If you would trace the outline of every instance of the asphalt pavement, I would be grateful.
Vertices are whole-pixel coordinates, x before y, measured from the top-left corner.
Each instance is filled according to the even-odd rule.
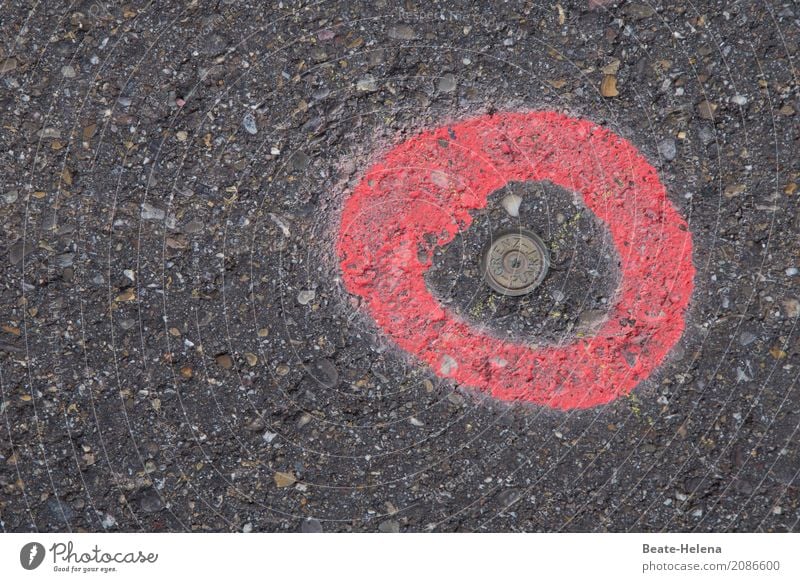
[[[84,1],[50,2],[0,4],[0,530],[5,531],[381,531],[800,531],[800,188],[799,4],[780,0],[419,2]],[[342,208],[369,168],[420,132],[502,112],[543,110],[586,119],[627,140],[649,161],[691,234],[694,277],[684,331],[661,365],[630,392],[604,405],[570,410],[498,399],[418,360],[384,332],[369,310],[369,299],[347,291],[337,250]],[[529,344],[556,345],[590,333],[615,302],[619,261],[606,227],[569,190],[545,181],[513,183],[492,194],[472,223],[434,253],[425,285],[449,312],[491,335]],[[486,242],[511,217],[542,236],[555,265],[534,292],[517,298],[497,294],[481,278],[480,261]]]

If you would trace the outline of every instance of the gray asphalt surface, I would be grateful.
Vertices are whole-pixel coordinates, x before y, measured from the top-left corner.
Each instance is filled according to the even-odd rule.
[[[506,2],[282,2],[4,2],[0,8],[0,325],[0,528],[7,531],[796,531],[800,530],[800,274],[800,88],[797,75],[800,5],[776,0],[619,2],[531,1]],[[686,333],[664,365],[630,395],[600,408],[568,412],[496,402],[438,377],[390,344],[341,284],[333,245],[343,198],[379,154],[423,129],[491,111],[551,109],[600,122],[634,143],[654,165],[694,238],[697,277]],[[481,231],[468,232],[438,257],[428,285],[475,324],[552,340],[601,315],[615,284],[602,229],[586,215],[575,219],[574,245],[559,260],[574,262],[571,274],[556,271],[530,301],[492,300],[475,271]],[[517,185],[547,203],[547,212],[568,219],[577,212],[566,193],[547,185]],[[597,281],[585,274],[599,264]]]

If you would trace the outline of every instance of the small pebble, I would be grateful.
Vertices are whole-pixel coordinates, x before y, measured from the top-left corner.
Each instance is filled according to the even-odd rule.
[[[294,484],[297,480],[295,476],[292,472],[281,472],[279,471],[274,473],[274,479],[275,485],[279,488],[283,488],[288,487]]]
[[[646,3],[631,3],[625,6],[624,13],[634,21],[642,20],[651,17],[656,14],[655,9]]]
[[[245,425],[245,429],[252,432],[259,432],[265,429],[265,423],[263,419],[259,417],[252,420],[252,421]]]
[[[382,533],[399,533],[400,529],[400,523],[396,520],[388,520],[383,522],[378,526],[378,530]]]
[[[782,303],[787,316],[787,317],[791,318],[795,318],[800,316],[800,301],[794,298],[790,298],[783,301]]]
[[[315,299],[317,293],[313,290],[303,290],[298,293],[297,299],[298,303],[302,305],[306,305]]]
[[[522,202],[522,198],[515,194],[509,194],[502,199],[501,203],[503,207],[506,211],[511,217],[519,217],[519,210]]]
[[[442,188],[446,188],[450,185],[450,180],[445,172],[439,170],[435,170],[430,173],[431,180],[433,183]]]
[[[413,40],[416,36],[414,29],[407,25],[401,24],[389,28],[388,33],[389,38],[397,40]]]
[[[56,262],[59,267],[64,268],[70,267],[73,265],[74,259],[75,254],[71,252],[66,252],[68,253],[63,253],[56,256]]]
[[[739,341],[740,345],[747,346],[753,343],[758,337],[749,331],[745,331],[740,334]]]
[[[249,134],[253,135],[257,134],[258,130],[256,125],[256,121],[252,112],[247,112],[243,118],[243,127]]]
[[[215,359],[217,364],[224,369],[231,369],[233,366],[233,360],[229,354],[219,354]]]
[[[0,74],[4,74],[12,72],[16,69],[17,65],[17,60],[13,57],[4,60],[0,60]]]
[[[700,118],[708,120],[714,120],[714,113],[717,109],[717,105],[708,101],[709,100],[702,100],[697,106],[697,111]]]
[[[605,74],[601,82],[600,88],[600,92],[603,97],[615,97],[619,96],[619,92],[617,86],[617,79],[615,75]]]
[[[9,255],[9,260],[12,266],[19,264],[22,261],[23,257],[28,255],[35,250],[34,243],[30,241],[19,240],[10,247],[8,255]]]
[[[301,525],[301,533],[323,533],[323,527],[320,521],[316,519],[312,518],[304,519]]]
[[[297,151],[292,155],[291,160],[292,168],[296,171],[302,171],[310,164],[311,158],[303,152]]]
[[[374,92],[378,90],[377,82],[373,76],[368,75],[359,79],[356,84],[356,89],[361,92]]]
[[[578,319],[577,327],[583,329],[581,330],[592,329],[598,327],[607,319],[607,313],[601,310],[586,310],[581,312]]]
[[[204,227],[203,222],[197,220],[193,220],[184,225],[183,232],[187,234],[194,234],[202,231]]]
[[[54,127],[46,127],[42,129],[36,134],[41,138],[54,139],[58,139],[61,137],[61,133],[59,129]]]
[[[453,74],[447,73],[438,79],[437,86],[439,93],[449,93],[455,90],[457,86],[457,82],[456,78]]]
[[[447,397],[448,401],[457,406],[461,406],[464,402],[464,397],[460,394],[456,392],[451,392]]]
[[[142,204],[141,215],[142,220],[152,220],[157,221],[164,220],[166,215],[165,211],[155,207],[150,204],[146,202]]]
[[[162,510],[164,507],[163,501],[157,492],[152,489],[148,489],[139,501],[139,505],[142,511],[149,513],[155,513]]]
[[[704,127],[699,128],[698,135],[703,145],[706,146],[713,142],[715,139],[715,134],[713,129],[709,127]]]
[[[798,274],[798,269],[795,267],[790,267],[785,270],[785,274],[790,277],[795,276]]]
[[[668,138],[661,141],[658,145],[658,150],[663,159],[669,162],[674,160],[677,154],[677,147],[676,140],[672,138]]]
[[[449,355],[443,355],[440,367],[440,372],[445,376],[447,376],[458,368],[458,362]]]
[[[339,379],[339,375],[336,367],[332,361],[328,359],[320,359],[311,363],[307,368],[309,374],[317,383],[326,388],[334,388],[337,384]]]
[[[326,87],[322,87],[322,88],[315,90],[312,94],[313,99],[319,101],[326,99],[330,94],[330,89]]]
[[[507,507],[517,502],[521,497],[520,492],[516,489],[507,489],[499,494],[497,498],[499,504],[504,507]]]

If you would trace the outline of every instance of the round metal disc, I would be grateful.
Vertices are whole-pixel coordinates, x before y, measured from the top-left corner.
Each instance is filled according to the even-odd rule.
[[[542,282],[548,270],[550,262],[547,249],[542,240],[535,234],[523,228],[497,233],[484,250],[481,265],[486,283],[497,292],[510,296],[520,296],[530,292]]]

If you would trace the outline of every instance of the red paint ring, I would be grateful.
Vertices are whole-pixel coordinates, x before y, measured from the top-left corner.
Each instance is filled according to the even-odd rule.
[[[436,373],[506,401],[525,401],[561,409],[585,408],[606,403],[630,391],[657,368],[685,329],[684,317],[693,288],[692,240],[686,223],[668,199],[656,171],[630,142],[591,122],[551,112],[527,112],[484,116],[425,132],[397,146],[370,168],[344,204],[337,246],[345,289],[361,297],[376,323],[398,346],[430,365]],[[471,223],[470,212],[486,206],[488,195],[511,181],[546,181],[580,194],[588,208],[608,226],[620,260],[620,283],[606,321],[593,337],[577,339],[569,345],[536,347],[495,337],[466,323],[447,310],[428,291],[423,276],[431,264],[430,254],[419,256],[433,244],[444,245]]]

